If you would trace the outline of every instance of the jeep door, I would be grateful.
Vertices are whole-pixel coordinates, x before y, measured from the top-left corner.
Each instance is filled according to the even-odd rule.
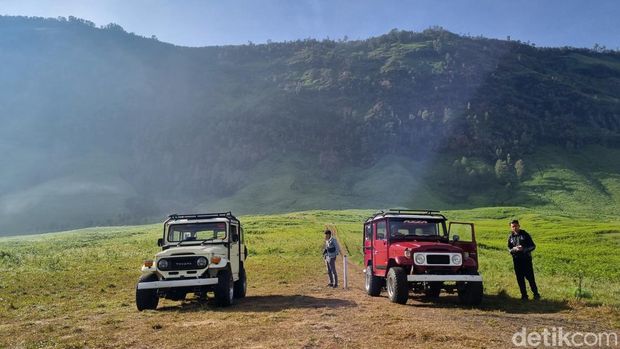
[[[230,223],[229,246],[229,258],[233,275],[233,278],[235,281],[238,280],[239,274],[238,276],[240,263],[240,241],[239,226],[235,223]]]
[[[385,219],[378,221],[373,223],[374,240],[373,241],[373,252],[372,256],[373,264],[373,270],[376,275],[381,276],[385,276],[387,271],[388,259],[387,225],[387,223]]]
[[[475,237],[475,231],[473,223],[458,222],[449,222],[448,234],[452,244],[462,249],[463,251],[468,253],[470,257],[474,259],[477,263],[478,259],[477,252],[477,245]],[[458,240],[454,242],[454,236],[458,236]]]
[[[372,223],[368,223],[364,224],[363,243],[364,266],[368,266],[372,259],[373,247],[372,249],[373,239],[373,234]]]
[[[243,227],[240,227],[240,236],[239,240],[240,244],[239,248],[240,258],[241,263],[244,263],[247,257],[247,248],[245,244],[244,234],[244,230]]]

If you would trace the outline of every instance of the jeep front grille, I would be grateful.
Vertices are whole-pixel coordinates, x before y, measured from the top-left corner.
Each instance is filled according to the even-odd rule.
[[[181,270],[202,269],[197,266],[197,259],[200,257],[176,257],[174,258],[165,258],[168,262],[167,268],[160,270]]]
[[[448,255],[441,255],[427,254],[426,256],[427,260],[427,264],[432,265],[436,264],[440,264],[444,265],[446,264],[450,264],[450,256]]]

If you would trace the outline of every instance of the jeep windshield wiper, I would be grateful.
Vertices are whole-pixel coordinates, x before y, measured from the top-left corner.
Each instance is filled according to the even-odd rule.
[[[176,246],[177,246],[177,247],[182,245],[183,243],[187,242],[191,242],[198,243],[198,241],[194,240],[182,240],[178,242]]]
[[[201,242],[201,245],[205,245],[207,243],[205,242],[212,241],[214,240],[214,238],[208,238],[210,239],[206,239]]]

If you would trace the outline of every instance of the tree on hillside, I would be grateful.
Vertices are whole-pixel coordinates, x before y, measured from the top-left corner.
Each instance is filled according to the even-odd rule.
[[[509,168],[506,161],[504,160],[499,159],[496,161],[495,168],[495,172],[496,178],[502,182],[506,182],[508,181],[509,173]]]
[[[520,159],[516,161],[514,166],[516,175],[519,181],[521,181],[525,173],[525,169],[526,170],[524,161],[521,159]]]

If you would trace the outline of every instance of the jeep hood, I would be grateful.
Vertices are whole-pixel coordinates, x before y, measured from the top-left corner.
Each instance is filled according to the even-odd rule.
[[[414,252],[452,252],[457,253],[462,252],[462,249],[449,243],[433,241],[399,241],[401,242],[396,242],[391,245],[393,247],[404,250],[406,248],[410,249]]]
[[[227,248],[222,244],[211,244],[207,245],[195,245],[187,246],[171,247],[167,249],[156,254],[156,258],[168,257],[172,256],[195,255],[208,255],[212,254],[225,255],[227,254]]]

